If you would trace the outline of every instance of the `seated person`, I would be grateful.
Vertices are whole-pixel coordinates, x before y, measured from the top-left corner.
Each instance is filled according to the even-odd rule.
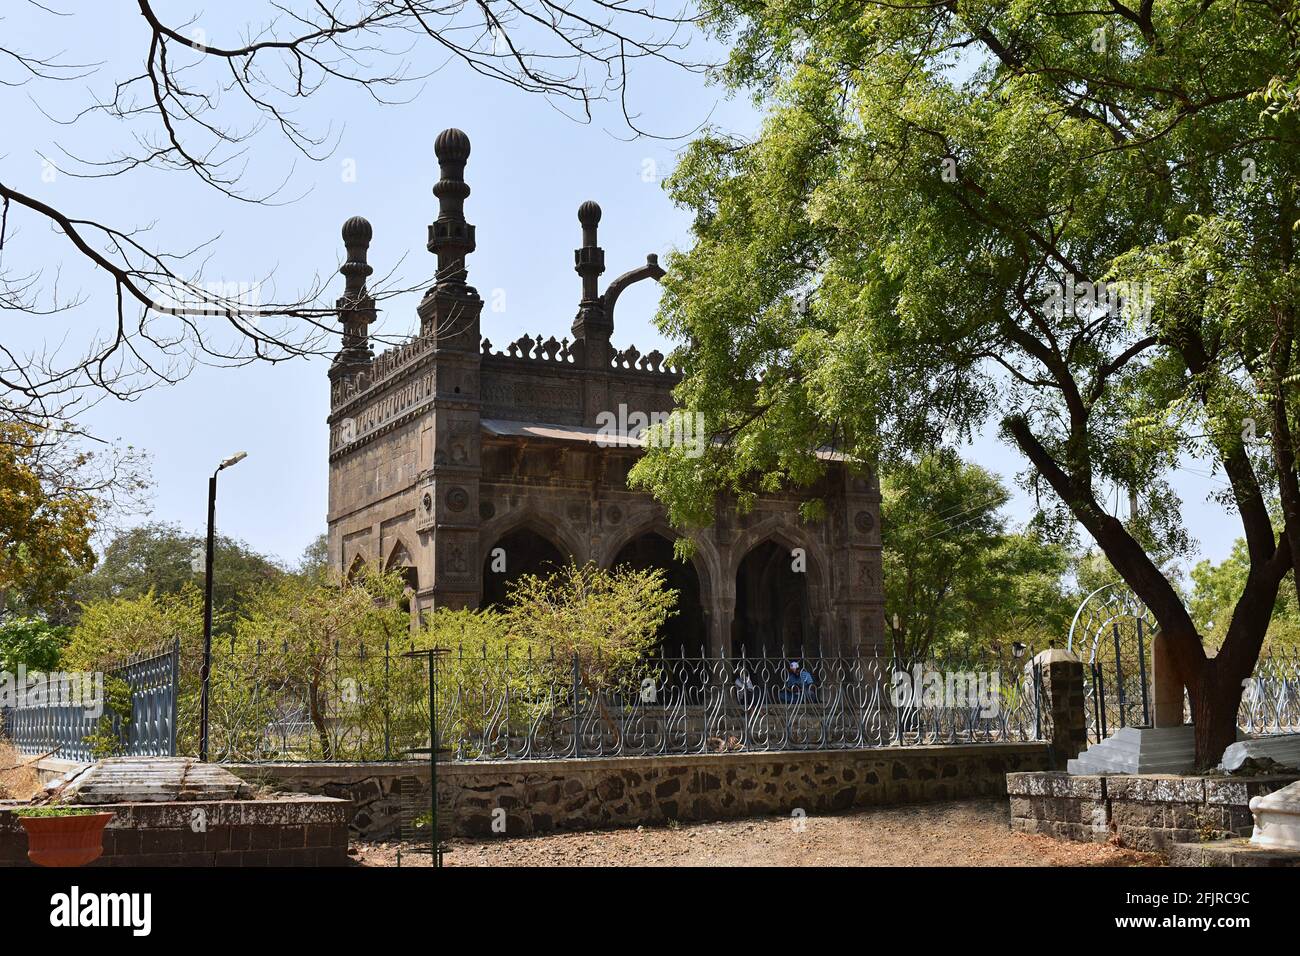
[[[803,669],[798,660],[791,660],[789,664],[784,687],[779,696],[782,702],[791,703],[799,701],[815,699],[814,679],[811,673]]]

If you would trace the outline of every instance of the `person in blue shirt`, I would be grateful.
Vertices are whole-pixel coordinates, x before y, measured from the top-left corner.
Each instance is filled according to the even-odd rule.
[[[786,703],[815,699],[814,684],[814,679],[811,673],[803,669],[797,659],[789,662],[784,689],[780,693],[781,700]]]

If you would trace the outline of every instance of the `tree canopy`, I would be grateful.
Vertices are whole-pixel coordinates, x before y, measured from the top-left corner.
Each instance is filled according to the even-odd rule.
[[[95,557],[91,544],[100,506],[93,489],[79,485],[75,473],[86,463],[83,456],[53,474],[48,467],[50,445],[41,429],[18,423],[0,423],[0,611],[13,601],[29,606],[47,603],[73,579],[94,567]]]
[[[963,462],[951,451],[941,451],[912,462],[897,463],[882,479],[882,527],[886,630],[892,656],[904,660],[920,660],[933,652],[955,654],[1009,649],[1012,641],[1043,649],[1066,633],[1075,602],[1064,581],[1071,555],[1064,545],[1041,541],[1036,534],[1013,531],[1002,511],[1010,495],[997,477],[979,466]]]
[[[1036,525],[1057,532],[1077,520],[1155,616],[1192,700],[1200,760],[1211,762],[1233,738],[1242,681],[1254,668],[1277,591],[1300,548],[1300,482],[1295,453],[1297,354],[1295,240],[1300,137],[1289,86],[1300,62],[1298,26],[1291,6],[1176,0],[1108,4],[824,4],[710,0],[705,11],[714,31],[735,44],[723,81],[768,97],[769,114],[752,142],[709,132],[690,146],[669,184],[674,198],[694,213],[694,244],[671,260],[660,326],[683,343],[681,404],[702,413],[720,440],[697,459],[671,448],[651,450],[635,476],[664,499],[677,523],[707,521],[714,492],[808,483],[824,468],[812,452],[828,443],[867,463],[969,435],[991,417],[1027,461],[1026,483],[1039,505]],[[1216,656],[1207,655],[1196,623],[1163,564],[1191,547],[1170,478],[1191,459],[1210,465],[1222,485],[1221,503],[1240,516],[1250,567]],[[1106,505],[1114,487],[1142,492],[1137,520],[1125,522]],[[1283,506],[1275,522],[1264,503],[1276,492]]]
[[[206,540],[202,535],[188,533],[175,524],[156,522],[134,527],[115,536],[106,547],[96,569],[70,584],[62,616],[75,621],[81,604],[123,598],[138,598],[147,594],[176,595],[191,587],[202,589]],[[218,534],[214,541],[214,629],[228,630],[234,618],[259,588],[278,579],[286,571],[274,560],[256,552],[243,542]]]

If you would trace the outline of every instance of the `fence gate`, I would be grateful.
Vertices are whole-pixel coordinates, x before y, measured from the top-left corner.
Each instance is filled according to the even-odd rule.
[[[1113,582],[1089,594],[1080,605],[1072,623],[1067,646],[1085,665],[1085,704],[1089,741],[1098,742],[1121,727],[1151,726],[1152,704],[1149,698],[1148,672],[1151,644],[1156,631],[1155,620],[1143,603],[1123,584]]]
[[[94,684],[81,676],[61,673],[29,678],[39,693],[27,692],[27,699],[0,715],[0,728],[20,752],[26,755],[55,754],[58,758],[87,763],[97,759],[95,741],[125,756],[168,756],[176,754],[177,692],[179,677],[179,640],[169,645],[125,659],[107,669],[102,679],[122,681],[129,691],[131,712],[128,719],[108,708],[100,691],[97,703],[86,698],[85,688]]]

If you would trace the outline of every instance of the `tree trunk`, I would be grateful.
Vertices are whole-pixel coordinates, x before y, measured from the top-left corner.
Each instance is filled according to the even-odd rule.
[[[1214,660],[1209,660],[1188,686],[1193,720],[1195,727],[1196,765],[1199,770],[1211,769],[1221,761],[1225,749],[1236,740],[1238,712],[1243,689],[1239,681],[1234,682],[1216,669]]]
[[[331,747],[325,717],[320,704],[319,682],[313,680],[309,685],[309,693],[308,697],[310,718],[317,732],[322,749],[322,759],[327,761],[332,759]]]

